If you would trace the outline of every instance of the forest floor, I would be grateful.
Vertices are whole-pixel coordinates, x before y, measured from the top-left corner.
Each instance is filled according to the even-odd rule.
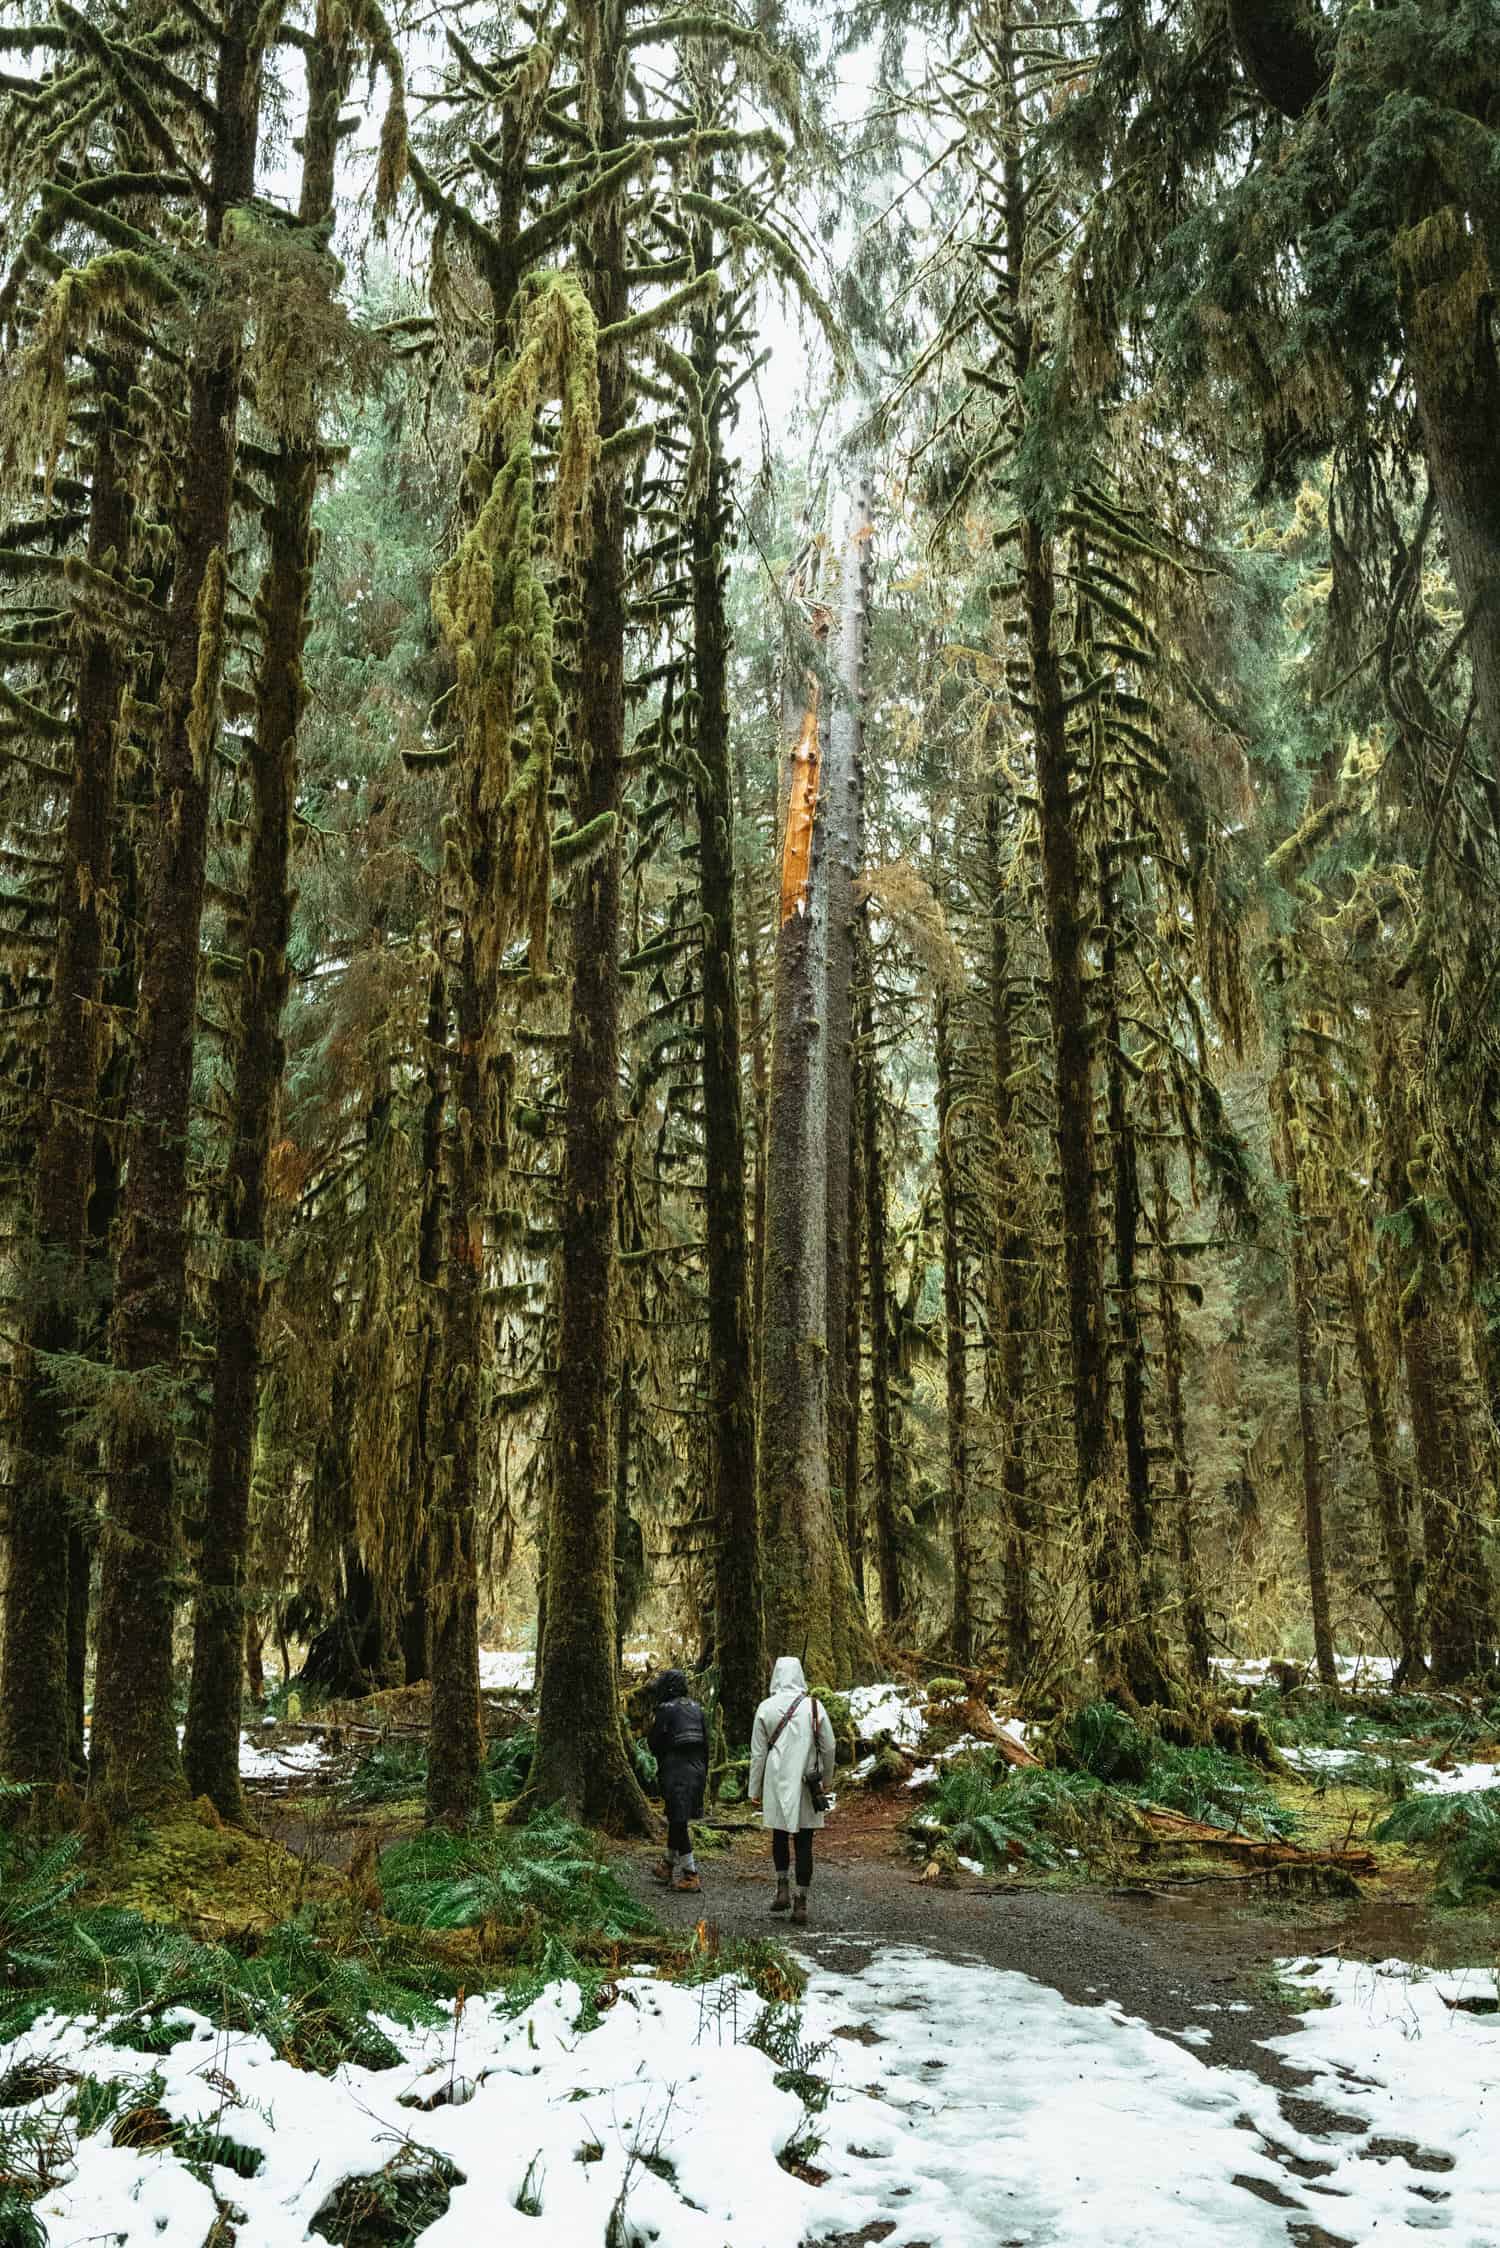
[[[319,2237],[350,2248],[531,2248],[982,2248],[1379,2248],[1441,2232],[1448,2248],[1500,2245],[1500,1863],[1490,1827],[1500,1769],[1495,1710],[1436,1700],[1274,1694],[1249,1681],[1289,1769],[1268,1776],[1210,1749],[1166,1750],[1098,1709],[1044,1735],[980,1701],[909,1681],[838,1698],[845,1748],[836,1813],[819,1838],[809,1927],[772,1917],[768,1841],[730,1768],[721,1802],[698,1829],[702,1895],[667,1893],[651,1879],[654,1848],[612,1843],[591,1875],[589,1839],[508,1829],[488,1857],[420,1864],[421,1695],[257,1726],[242,1750],[260,1838],[191,1823],[108,1897],[163,1924],[149,1944],[95,1917],[87,1927],[126,1950],[150,2003],[57,2001],[0,2047],[0,2248],[35,2248],[5,2196],[9,2168],[49,2248],[294,2248]],[[495,1791],[514,1794],[530,1747],[528,1680],[492,1659],[488,1716]],[[407,1939],[450,1977],[424,2015],[384,2001],[378,1975]],[[322,1965],[274,1924],[303,1898],[353,1932]],[[216,1880],[258,1917],[219,1950],[201,1907]],[[1048,1756],[1046,1770],[1007,1764],[1027,1738]],[[200,1948],[174,1956],[184,1925]]]

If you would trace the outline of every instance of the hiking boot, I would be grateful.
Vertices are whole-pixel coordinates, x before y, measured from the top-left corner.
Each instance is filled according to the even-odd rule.
[[[651,1869],[652,1879],[664,1886],[672,1886],[675,1876],[675,1867],[671,1856],[665,1856],[653,1865]]]
[[[701,1894],[702,1886],[701,1879],[696,1871],[680,1873],[672,1883],[675,1892]]]
[[[792,1903],[791,1918],[793,1925],[806,1926],[808,1917],[808,1902],[806,1889],[798,1888]]]
[[[789,1879],[783,1876],[778,1878],[774,1899],[769,1909],[773,1913],[782,1913],[790,1910],[791,1900]]]

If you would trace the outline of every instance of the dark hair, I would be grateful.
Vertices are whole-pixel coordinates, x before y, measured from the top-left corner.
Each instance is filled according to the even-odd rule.
[[[656,1685],[656,1701],[660,1703],[679,1698],[687,1698],[689,1691],[689,1683],[685,1673],[678,1669],[670,1669],[662,1674]]]

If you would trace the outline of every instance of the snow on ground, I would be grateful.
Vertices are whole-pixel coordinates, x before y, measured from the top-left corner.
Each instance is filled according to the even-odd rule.
[[[888,1732],[897,1747],[910,1748],[919,1745],[925,1730],[924,1697],[910,1688],[890,1681],[853,1688],[845,1698],[859,1738],[873,1742]]]
[[[1311,1664],[1301,1657],[1266,1657],[1258,1658],[1214,1657],[1211,1664],[1221,1681],[1254,1687],[1265,1685],[1275,1663],[1286,1662],[1307,1673],[1311,1680],[1314,1674]],[[1346,1686],[1389,1686],[1394,1678],[1395,1658],[1363,1651],[1350,1654],[1336,1654],[1335,1661],[1339,1682]]]
[[[480,1685],[483,1691],[527,1691],[534,1685],[535,1657],[533,1650],[481,1649],[479,1656]]]
[[[387,2029],[405,2056],[399,2067],[315,2076],[276,2060],[263,2040],[182,2017],[192,2035],[156,2059],[101,2045],[103,2024],[46,2018],[0,2059],[43,2058],[98,2076],[159,2073],[164,2109],[262,2153],[260,2174],[208,2173],[244,2248],[301,2248],[331,2191],[415,2148],[435,2149],[463,2174],[421,2248],[532,2248],[538,2238],[592,2248],[611,2238],[672,2248],[778,2248],[888,2224],[888,2248],[1100,2248],[1289,2248],[1311,2224],[1360,2248],[1384,2248],[1441,2229],[1447,2248],[1495,2248],[1500,2224],[1500,2021],[1449,2010],[1444,1997],[1493,1995],[1491,1976],[1423,1976],[1401,1963],[1292,1962],[1333,2003],[1272,2046],[1314,2079],[1299,2092],[1337,2113],[1337,2132],[1310,2138],[1285,2118],[1275,2091],[1243,2071],[1215,2070],[1204,2030],[1164,2037],[1112,2006],[1081,2007],[1025,1976],[897,1948],[854,1975],[813,1972],[802,2034],[827,2049],[809,2060],[835,2087],[801,2154],[827,2177],[814,2187],[776,2161],[810,2121],[771,2060],[745,2042],[760,2002],[728,1981],[691,1992],[629,1977],[594,2031],[579,2032],[576,1987],[557,1983],[516,2018],[481,1998],[439,2030]],[[36,2205],[53,2248],[201,2248],[216,2213],[213,2196],[170,2151],[113,2149],[104,2130],[79,2143],[72,2177]],[[38,2121],[67,2107],[65,2088],[28,2111]]]
[[[313,1737],[301,1742],[279,1745],[258,1745],[247,1732],[241,1731],[239,1745],[239,1774],[242,1779],[259,1780],[306,1776],[324,1769],[335,1761],[333,1753],[320,1738]],[[185,1738],[185,1725],[176,1727],[179,1747]],[[89,1738],[90,1726],[85,1722],[85,1741]]]
[[[1467,1794],[1500,1787],[1500,1766],[1492,1762],[1457,1762],[1446,1769],[1425,1760],[1397,1760],[1416,1787],[1427,1792],[1441,1794]],[[1281,1752],[1287,1762],[1303,1772],[1335,1774],[1350,1764],[1380,1758],[1385,1744],[1373,1741],[1363,1747],[1345,1748],[1310,1746],[1285,1748]]]
[[[492,1692],[529,1692],[535,1685],[535,1652],[527,1649],[482,1649],[479,1654],[480,1690]],[[638,1647],[627,1647],[622,1658],[624,1669],[648,1670],[657,1666],[657,1658],[651,1650]]]
[[[322,1770],[334,1760],[331,1752],[323,1741],[315,1737],[299,1742],[277,1746],[258,1747],[246,1732],[240,1735],[239,1771],[242,1779],[258,1779],[302,1776]]]

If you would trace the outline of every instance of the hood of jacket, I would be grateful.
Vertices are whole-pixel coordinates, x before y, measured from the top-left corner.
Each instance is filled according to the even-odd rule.
[[[784,1691],[805,1692],[807,1684],[801,1661],[796,1657],[784,1656],[776,1661],[771,1675],[769,1692],[773,1695]]]

